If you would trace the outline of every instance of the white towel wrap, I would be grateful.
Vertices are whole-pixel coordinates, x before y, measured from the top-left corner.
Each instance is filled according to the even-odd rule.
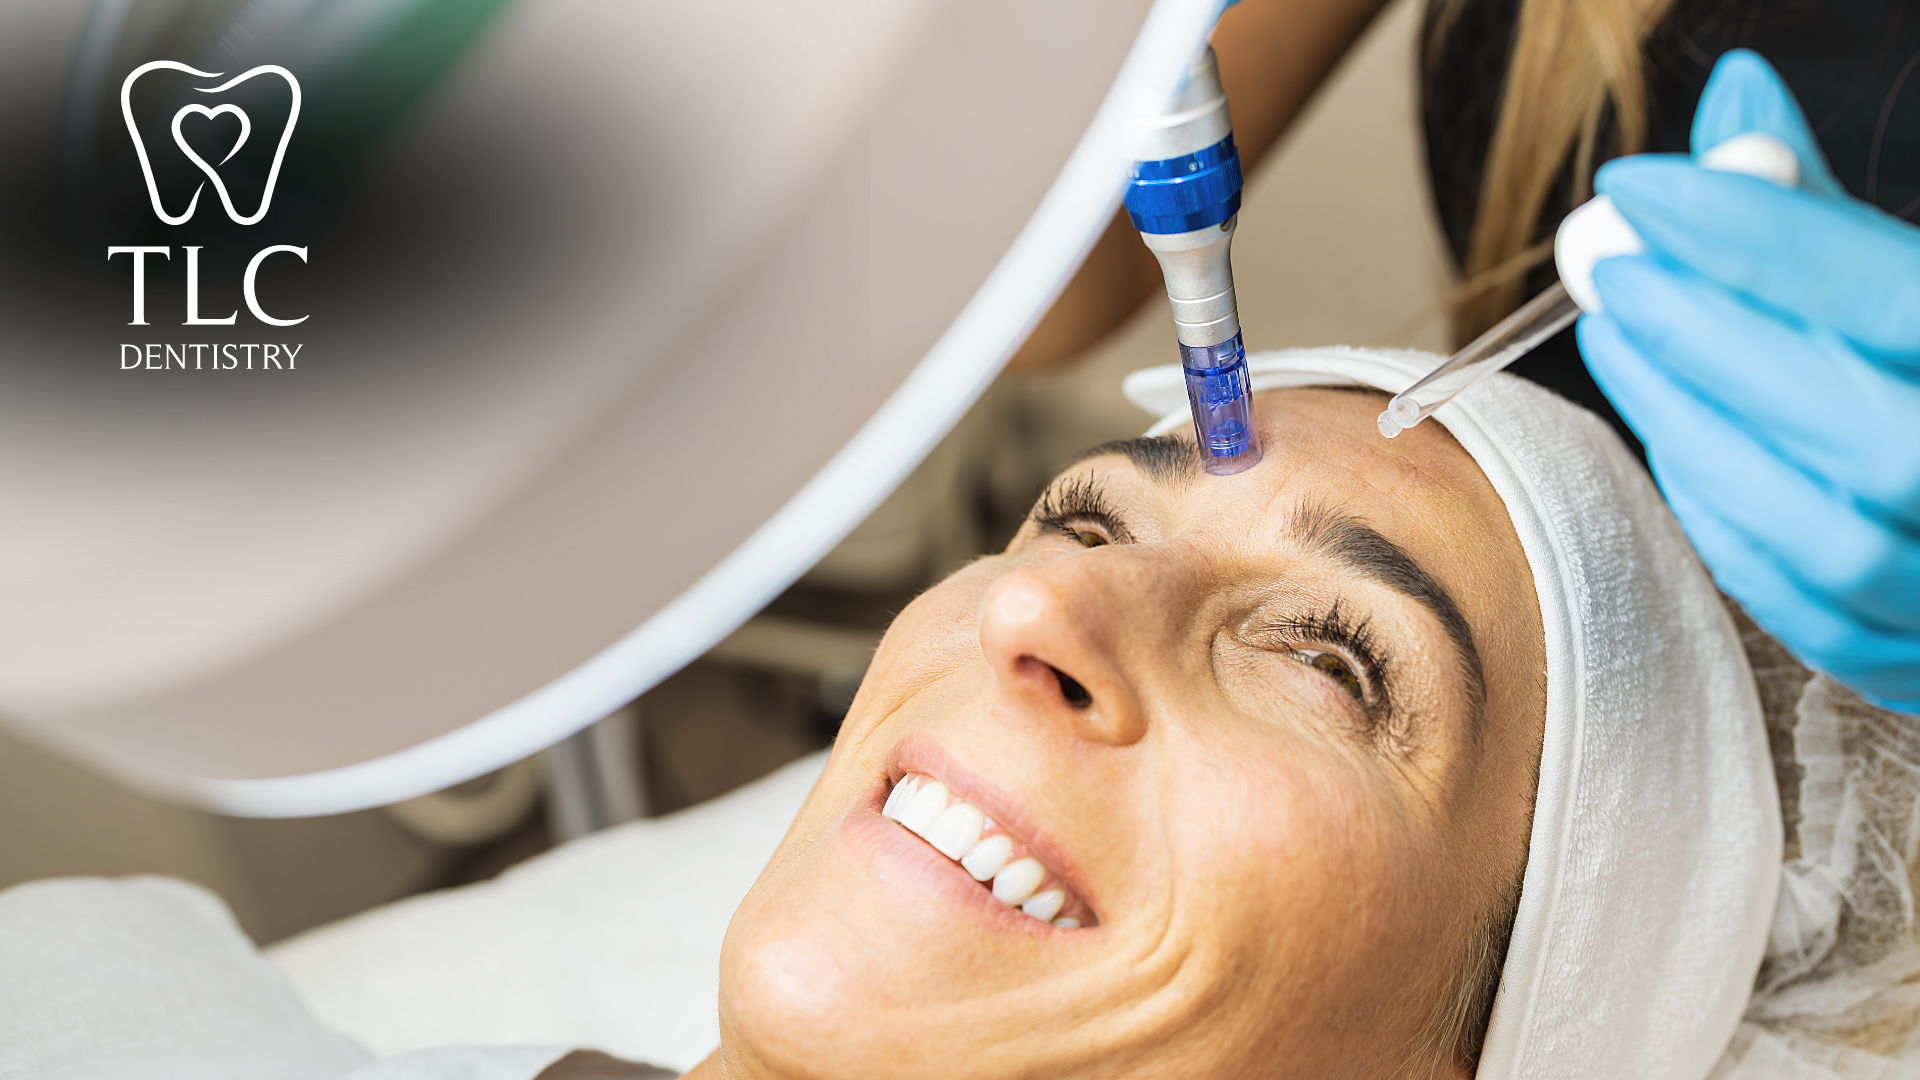
[[[1532,383],[1504,373],[1485,381],[1433,414],[1474,458],[1504,501],[1531,568],[1546,635],[1547,711],[1539,787],[1521,901],[1478,1073],[1480,1080],[1556,1077],[1560,1080],[1703,1080],[1727,1047],[1747,1003],[1767,940],[1781,873],[1782,825],[1759,703],[1737,634],[1715,590],[1645,472],[1603,421]],[[1397,393],[1443,359],[1426,353],[1318,348],[1250,357],[1254,389],[1348,383]],[[1153,434],[1190,423],[1178,366],[1136,371],[1124,384],[1128,398],[1162,418]]]

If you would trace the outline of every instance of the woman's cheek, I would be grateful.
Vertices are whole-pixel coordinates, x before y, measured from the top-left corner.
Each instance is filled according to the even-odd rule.
[[[894,620],[880,644],[842,730],[857,737],[881,723],[911,699],[955,675],[984,662],[979,643],[979,608],[986,589],[1006,571],[1001,559],[989,557],[966,566],[915,599]]]
[[[1438,944],[1447,920],[1437,917],[1453,905],[1458,892],[1444,869],[1451,858],[1437,836],[1415,771],[1396,764],[1365,726],[1368,722],[1347,693],[1298,662],[1281,660],[1305,671],[1305,681],[1285,677],[1290,690],[1272,737],[1242,739],[1243,747],[1260,747],[1259,751],[1240,753],[1241,768],[1252,772],[1244,786],[1261,793],[1243,822],[1241,842],[1269,872],[1262,886],[1290,907],[1289,917],[1351,957],[1355,973],[1387,971],[1410,955],[1428,955]]]
[[[1208,709],[1195,741],[1205,747],[1189,757],[1181,787],[1190,805],[1181,820],[1211,823],[1228,834],[1202,839],[1222,852],[1223,872],[1238,868],[1253,893],[1314,910],[1325,902],[1342,911],[1354,896],[1378,892],[1411,868],[1406,861],[1418,853],[1395,770],[1384,767],[1365,729],[1366,715],[1336,682],[1295,659],[1266,652],[1242,657],[1220,673],[1220,711]],[[1247,864],[1261,868],[1258,874],[1243,874]],[[1225,881],[1223,889],[1238,890],[1240,883]]]

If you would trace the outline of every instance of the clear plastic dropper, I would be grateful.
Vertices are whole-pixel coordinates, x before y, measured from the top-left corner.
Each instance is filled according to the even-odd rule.
[[[1392,399],[1377,421],[1380,433],[1389,439],[1421,422],[1456,395],[1482,379],[1510,365],[1574,321],[1582,311],[1559,280],[1455,354],[1448,361]]]

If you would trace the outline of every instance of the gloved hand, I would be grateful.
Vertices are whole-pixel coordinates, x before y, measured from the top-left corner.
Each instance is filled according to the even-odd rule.
[[[1722,589],[1797,656],[1887,707],[1920,714],[1920,229],[1847,196],[1833,177],[1795,100],[1774,71],[1754,53],[1728,53],[1715,68],[1695,115],[1690,142],[1696,155],[1738,133],[1763,130],[1794,148],[1803,176],[1797,191],[1738,174],[1708,171],[1677,155],[1639,155],[1606,164],[1595,182],[1648,244],[1648,254],[1604,259],[1593,270],[1604,311],[1579,321],[1579,345],[1597,382],[1647,446],[1653,471],[1677,517]]]

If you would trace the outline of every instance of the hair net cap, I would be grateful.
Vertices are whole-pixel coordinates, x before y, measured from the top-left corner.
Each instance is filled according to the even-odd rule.
[[[1564,1080],[1702,1080],[1736,1032],[1766,946],[1781,873],[1783,827],[1760,705],[1736,629],[1708,577],[1645,472],[1606,425],[1592,414],[1523,379],[1502,373],[1478,384],[1433,414],[1476,461],[1504,502],[1531,569],[1545,633],[1547,706],[1539,785],[1519,907],[1477,1076],[1483,1080],[1554,1077]],[[1443,359],[1419,352],[1322,349],[1266,353],[1249,359],[1254,390],[1329,384],[1362,385],[1397,393]],[[1189,424],[1180,369],[1171,366],[1136,372],[1125,382],[1127,397],[1162,418],[1154,434]]]

